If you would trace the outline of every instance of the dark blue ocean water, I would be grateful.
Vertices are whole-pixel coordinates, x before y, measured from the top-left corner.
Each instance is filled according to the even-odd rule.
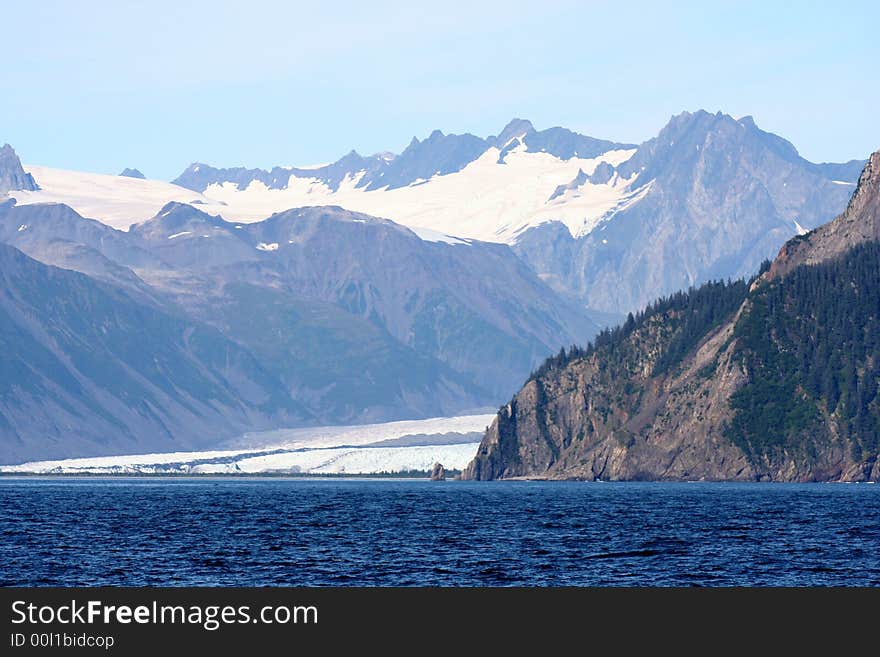
[[[416,585],[494,586],[673,585],[880,585],[880,485],[858,485],[443,482],[395,480],[28,478],[0,478],[0,583],[7,585]]]

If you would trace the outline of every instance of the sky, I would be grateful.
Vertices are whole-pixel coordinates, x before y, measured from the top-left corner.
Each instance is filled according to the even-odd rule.
[[[819,162],[863,158],[880,146],[879,2],[756,2],[518,2],[315,2],[250,0],[246,3],[165,0],[100,2],[43,0],[32,3],[16,2],[2,8],[4,64],[0,69],[0,143],[11,142],[25,163],[108,173],[135,166],[149,177],[170,180],[195,161],[224,166],[306,165],[334,161],[353,148],[363,154],[403,150],[414,135],[424,139],[435,127],[449,133],[497,134],[512,117],[529,118],[538,129],[559,125],[599,138],[638,143],[655,135],[673,114],[700,109],[754,117],[759,126],[791,141],[807,159]]]

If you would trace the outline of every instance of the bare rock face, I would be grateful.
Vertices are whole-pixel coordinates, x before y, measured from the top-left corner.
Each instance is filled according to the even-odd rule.
[[[880,151],[870,158],[846,211],[835,220],[802,237],[788,241],[768,271],[750,286],[718,284],[699,300],[702,288],[674,300],[659,302],[588,348],[549,359],[498,414],[461,478],[480,480],[515,478],[614,480],[873,481],[880,479],[876,439],[840,415],[824,396],[809,398],[804,380],[797,380],[798,368],[788,368],[797,398],[773,398],[757,371],[782,367],[802,343],[783,342],[781,336],[769,335],[753,318],[767,318],[768,292],[776,291],[775,299],[800,300],[811,308],[814,300],[808,287],[779,287],[799,265],[846,263],[852,249],[861,246],[862,269],[868,272],[860,285],[844,277],[841,288],[876,289],[876,275],[864,255],[880,242]],[[752,391],[750,413],[760,412],[760,405],[782,405],[787,438],[763,452],[728,430],[738,413],[733,401]],[[801,317],[782,314],[774,315],[778,328],[790,335],[804,336],[789,330]],[[793,416],[802,400],[808,404],[807,429],[799,430]],[[878,357],[868,348],[867,358],[852,369],[863,369]],[[855,303],[875,304],[873,295]],[[758,433],[770,427],[757,422]]]
[[[36,191],[39,189],[32,175],[25,172],[17,155],[14,150],[9,144],[5,144],[0,150],[0,196],[4,195],[11,191]]]
[[[880,150],[871,156],[860,177],[855,191],[845,211],[834,220],[807,234],[789,241],[783,246],[764,279],[771,280],[780,278],[798,266],[806,264],[813,264],[834,258],[856,245],[869,241],[880,241]]]
[[[710,335],[678,373],[656,377],[650,376],[666,335],[660,317],[632,335],[627,348],[630,364],[625,372],[607,367],[600,352],[574,363],[554,375],[533,380],[499,413],[462,478],[482,480],[511,477],[598,480],[754,480],[755,474],[743,452],[722,438],[723,426],[731,414],[726,401],[747,379],[733,357],[729,340],[733,327],[732,321]],[[705,367],[718,363],[714,378],[705,378]]]
[[[444,466],[438,462],[433,465],[433,467],[430,476],[431,481],[445,481],[446,478],[446,474]]]

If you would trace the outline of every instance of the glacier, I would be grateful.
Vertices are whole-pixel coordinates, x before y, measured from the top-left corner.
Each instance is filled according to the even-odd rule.
[[[287,429],[249,433],[230,441],[217,450],[110,456],[40,461],[0,466],[0,473],[7,474],[280,474],[349,474],[364,475],[429,470],[434,463],[440,462],[449,470],[462,470],[475,454],[484,431],[494,418],[494,413],[401,421],[349,426],[333,426]]]

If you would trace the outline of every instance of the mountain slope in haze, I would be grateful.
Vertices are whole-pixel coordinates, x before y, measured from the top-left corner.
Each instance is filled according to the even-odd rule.
[[[276,289],[274,276],[249,286],[232,271],[233,264],[247,262],[247,254],[264,255],[247,236],[240,233],[224,242],[220,225],[232,232],[235,227],[186,205],[171,204],[152,226],[169,234],[150,236],[150,227],[125,233],[80,216],[66,206],[54,204],[16,206],[11,200],[0,206],[0,240],[14,245],[41,261],[81,272],[115,286],[137,302],[220,330],[272,374],[276,393],[308,408],[308,421],[328,424],[445,415],[488,404],[492,397],[469,377],[399,342],[384,329],[345,311],[333,303],[310,299],[294,292]],[[166,263],[162,247],[189,235],[179,235],[182,227],[199,228],[198,242],[170,252]],[[231,265],[228,273],[220,266],[210,272],[212,248],[218,263]],[[205,239],[205,224],[212,224],[214,239]],[[199,241],[209,248],[198,250]]]
[[[522,233],[513,248],[556,290],[579,299],[593,309],[624,314],[644,306],[653,299],[715,278],[737,278],[751,274],[791,236],[817,227],[842,211],[855,186],[854,167],[864,164],[854,162],[843,165],[817,165],[802,159],[790,143],[757,127],[751,117],[736,120],[724,114],[701,112],[676,115],[657,137],[641,145],[630,159],[614,168],[613,177],[627,181],[637,200],[605,215],[587,235],[575,236],[558,224],[545,224]],[[560,201],[593,183],[574,180],[572,191],[561,190]]]
[[[228,340],[266,376],[265,390],[302,411],[278,422],[335,424],[452,415],[492,404],[513,392],[513,384],[560,345],[588,338],[598,330],[581,309],[558,298],[507,247],[430,234],[426,239],[390,221],[333,208],[308,208],[282,213],[255,224],[230,223],[187,204],[170,203],[151,220],[124,232],[85,218],[63,204],[17,204],[11,199],[0,205],[0,239],[42,262],[86,274],[90,284],[108,292],[107,312],[115,299],[216,332],[218,349]],[[26,449],[62,450],[62,445],[40,442],[44,425],[55,417],[50,400],[45,417],[34,421],[32,435],[20,424],[15,433]],[[153,351],[173,345],[175,336],[158,331],[154,340],[143,340],[144,348]],[[77,306],[86,319],[92,312],[74,296],[67,315],[58,324],[71,323]],[[190,433],[181,420],[167,433],[186,442]],[[132,442],[124,436],[102,445],[109,452]],[[96,391],[80,387],[81,403],[92,403]],[[131,414],[133,436],[147,427]],[[47,294],[63,299],[66,288],[49,288]],[[191,425],[205,430],[216,418]],[[106,426],[98,421],[94,430],[106,436]],[[71,454],[45,451],[38,455],[55,457]],[[35,402],[46,388],[33,393]],[[164,409],[165,397],[155,403]],[[224,431],[206,431],[216,437]]]
[[[620,327],[600,335],[587,349],[573,349],[547,361],[497,416],[464,476],[475,480],[514,477],[677,480],[876,481],[880,478],[880,369],[880,151],[869,159],[847,210],[832,222],[785,245],[776,260],[751,283],[714,283],[658,301]]]
[[[165,261],[212,281],[211,287],[218,291],[233,283],[272,290],[294,298],[328,304],[381,331],[404,346],[468,376],[492,396],[512,393],[511,381],[522,376],[544,356],[581,335],[594,335],[598,328],[581,309],[554,295],[506,246],[434,236],[430,241],[391,221],[332,207],[305,208],[279,213],[260,223],[232,224],[185,205],[170,204],[152,220],[134,227],[130,233]],[[203,318],[210,319],[217,305],[191,300]]]
[[[301,422],[311,417],[304,407],[281,393],[279,383],[244,349],[203,324],[141,304],[118,289],[97,282],[79,273],[44,265],[5,244],[0,244],[0,401],[0,443],[6,462],[49,456],[66,456],[199,448],[258,426],[266,427]]]

